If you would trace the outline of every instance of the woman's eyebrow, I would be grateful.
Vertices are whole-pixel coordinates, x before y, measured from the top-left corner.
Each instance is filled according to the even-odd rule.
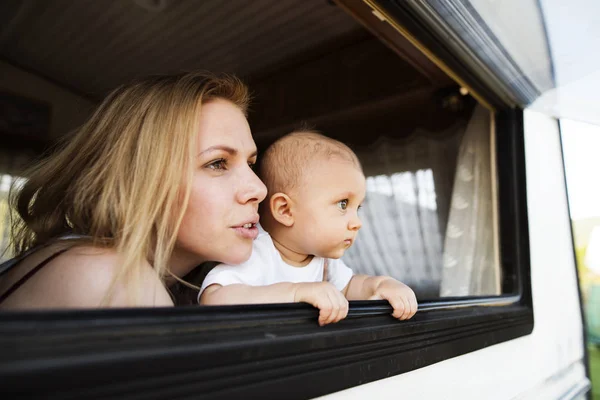
[[[233,156],[237,155],[239,151],[231,147],[223,145],[216,145],[208,148],[197,155],[200,156],[206,153],[217,150],[225,151],[226,152]],[[256,157],[257,155],[257,150],[255,150],[250,154],[249,158]]]
[[[224,151],[230,154],[235,156],[238,152],[237,150],[228,146],[222,145],[216,145],[208,148],[199,153],[198,156],[200,156],[206,153],[218,150]]]

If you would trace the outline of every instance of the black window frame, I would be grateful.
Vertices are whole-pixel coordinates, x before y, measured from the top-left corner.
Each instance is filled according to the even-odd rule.
[[[496,108],[494,115],[495,128],[501,264],[503,272],[503,295],[421,301],[418,313],[410,321],[397,321],[390,316],[391,308],[385,301],[351,301],[348,318],[339,323],[324,327],[317,326],[317,310],[305,304],[279,304],[209,307],[192,306],[176,308],[14,312],[0,312],[0,380],[4,398],[20,397],[71,398],[180,398],[184,397],[290,399],[315,397],[403,373],[532,333],[534,323],[531,290],[523,125],[523,110],[506,105],[444,48],[442,41],[430,34],[407,9],[381,2],[388,12],[416,38],[440,57],[451,69]]]

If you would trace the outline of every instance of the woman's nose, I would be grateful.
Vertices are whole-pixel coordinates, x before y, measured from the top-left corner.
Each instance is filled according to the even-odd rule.
[[[240,203],[245,204],[249,202],[254,202],[259,203],[265,199],[267,192],[267,188],[254,172],[254,171],[250,169],[249,173],[245,174],[241,177],[240,182],[241,187],[238,191],[238,195]]]

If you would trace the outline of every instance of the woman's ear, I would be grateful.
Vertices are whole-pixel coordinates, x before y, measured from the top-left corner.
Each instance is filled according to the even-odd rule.
[[[292,201],[289,196],[283,193],[276,193],[270,197],[270,211],[272,216],[276,221],[285,226],[290,227],[294,225],[294,219],[292,211]]]

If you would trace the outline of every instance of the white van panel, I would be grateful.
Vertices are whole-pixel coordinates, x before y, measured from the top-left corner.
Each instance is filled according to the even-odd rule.
[[[583,345],[582,326],[567,201],[559,131],[557,120],[537,112],[526,110],[524,115],[527,188],[533,301],[535,326],[531,335],[493,346],[407,373],[325,396],[329,399],[399,399],[478,399],[551,398],[576,396],[588,384],[583,363]]]

